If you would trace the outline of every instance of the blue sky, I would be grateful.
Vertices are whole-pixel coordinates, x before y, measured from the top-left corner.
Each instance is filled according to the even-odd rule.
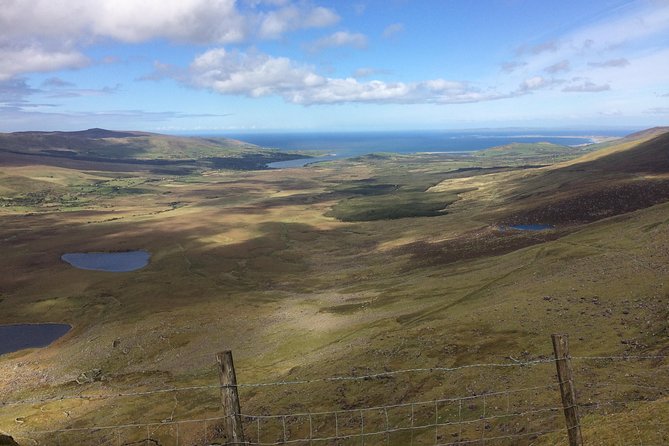
[[[170,132],[316,131],[442,129],[520,126],[550,128],[650,127],[669,123],[669,1],[578,0],[412,0],[359,1],[271,0],[0,0],[0,131],[41,130],[71,130],[95,127]]]

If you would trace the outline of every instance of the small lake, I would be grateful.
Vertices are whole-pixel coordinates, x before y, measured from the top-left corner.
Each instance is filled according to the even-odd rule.
[[[506,228],[511,229],[525,231],[541,231],[546,230],[555,229],[555,226],[546,224],[529,224],[527,225],[515,225],[509,226]]]
[[[72,328],[69,324],[47,323],[42,324],[20,324],[0,325],[0,355],[17,351],[28,348],[46,347],[47,346],[67,333]]]
[[[80,269],[111,272],[125,272],[134,271],[143,268],[149,263],[150,253],[143,250],[137,251],[113,252],[68,253],[62,254],[61,259],[73,266]]]
[[[327,155],[329,156],[315,157],[294,159],[294,160],[283,161],[268,163],[266,167],[273,169],[292,168],[296,168],[303,167],[309,164],[340,159],[335,155]]]

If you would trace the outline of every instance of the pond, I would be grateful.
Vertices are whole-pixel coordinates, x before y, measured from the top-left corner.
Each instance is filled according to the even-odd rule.
[[[546,230],[555,229],[555,226],[547,224],[528,224],[526,225],[516,225],[508,226],[508,229],[512,229],[526,231],[541,231]]]
[[[72,328],[69,324],[49,323],[41,324],[20,324],[0,325],[0,355],[28,348],[46,347],[53,342],[67,333]]]
[[[144,267],[148,264],[151,254],[143,249],[136,251],[114,252],[67,253],[62,255],[61,259],[73,266],[80,269],[111,272],[127,272],[137,270]]]
[[[315,163],[334,160],[340,159],[334,154],[330,154],[330,155],[319,157],[301,158],[292,160],[275,162],[269,163],[267,165],[268,168],[273,169],[294,168],[301,167]]]

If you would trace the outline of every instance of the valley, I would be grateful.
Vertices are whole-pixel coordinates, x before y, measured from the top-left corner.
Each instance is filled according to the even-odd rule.
[[[65,323],[73,329],[47,348],[22,350],[0,356],[0,392],[3,401],[38,401],[33,403],[0,406],[0,428],[22,444],[50,444],[49,432],[58,430],[63,444],[76,444],[91,433],[77,428],[142,424],[142,429],[127,428],[96,432],[112,445],[142,441],[144,423],[164,424],[160,444],[174,444],[171,421],[220,417],[216,353],[232,349],[239,383],[314,381],[300,386],[240,387],[243,414],[305,413],[369,408],[555,385],[551,343],[551,333],[569,334],[574,358],[575,384],[582,409],[582,431],[589,444],[669,441],[667,385],[669,254],[669,128],[657,128],[576,150],[548,144],[503,147],[470,154],[375,154],[284,169],[265,169],[265,163],[303,157],[300,153],[267,152],[236,142],[193,142],[183,138],[92,130],[50,139],[27,134],[29,150],[17,150],[13,137],[0,137],[0,248],[0,323]],[[442,416],[464,416],[473,421],[463,428],[409,429],[382,436],[380,444],[457,444],[510,435],[489,444],[567,444],[561,411],[552,418],[528,415],[474,422],[506,407],[514,413],[559,404],[558,392],[532,391],[496,400],[440,408]],[[60,258],[67,253],[138,251],[151,253],[147,267],[116,273],[75,269]],[[323,377],[370,375],[406,369],[454,368],[473,365],[537,361],[536,367],[464,368],[449,372],[418,372],[367,380],[327,381]],[[220,423],[206,425],[181,425],[181,445],[221,441]],[[173,387],[197,387],[195,391],[111,397]],[[268,422],[266,442],[280,440],[282,426]],[[435,414],[425,409],[411,407],[411,423]],[[407,422],[406,406],[389,415],[397,426]],[[508,230],[513,225],[550,225],[538,231]],[[289,423],[292,434],[306,430],[303,418]],[[325,444],[359,444],[354,436]],[[385,421],[370,412],[369,427]],[[341,425],[357,430],[359,421],[349,420]],[[58,399],[79,394],[108,397]],[[654,359],[598,360],[594,357]],[[596,402],[617,402],[602,409]]]

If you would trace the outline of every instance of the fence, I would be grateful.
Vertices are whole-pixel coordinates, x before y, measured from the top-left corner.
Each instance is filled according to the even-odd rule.
[[[416,368],[361,375],[246,384],[237,382],[231,352],[217,354],[220,384],[164,388],[133,392],[57,396],[38,399],[0,402],[0,409],[29,405],[43,408],[72,400],[103,401],[124,398],[148,398],[202,391],[219,393],[222,413],[204,417],[174,419],[174,409],[171,416],[156,422],[133,422],[80,426],[75,423],[60,429],[45,430],[19,425],[12,434],[22,444],[74,445],[87,444],[118,446],[125,445],[203,445],[216,444],[268,446],[273,445],[436,445],[493,445],[566,444],[570,445],[619,444],[661,445],[669,443],[666,426],[669,422],[666,395],[668,388],[659,383],[658,377],[665,376],[664,355],[626,356],[570,357],[566,336],[553,335],[554,358],[445,367]],[[369,383],[418,374],[452,374],[470,370],[512,369],[527,373],[528,368],[549,367],[554,371],[546,377],[546,384],[480,392],[461,396],[384,405],[326,410],[247,414],[240,409],[239,391],[278,387],[303,388],[316,383]],[[587,380],[598,371],[611,370],[614,366],[626,373],[611,374],[611,381]],[[623,367],[640,361],[648,363],[647,376]],[[575,386],[573,364],[585,378],[582,386]],[[588,438],[583,435],[584,426],[593,434]],[[658,413],[645,414],[649,409]]]

